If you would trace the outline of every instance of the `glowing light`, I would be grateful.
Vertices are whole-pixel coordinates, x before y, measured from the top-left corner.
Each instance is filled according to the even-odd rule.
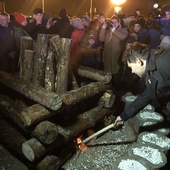
[[[114,9],[117,14],[119,11],[121,11],[122,8],[118,6],[115,6]]]
[[[112,3],[118,6],[121,5],[127,1],[125,0],[110,0]]]
[[[156,3],[152,6],[156,9],[156,7],[157,9],[159,5]]]
[[[81,144],[82,140],[80,136],[79,138],[76,139],[78,147],[78,149],[79,149],[83,152],[85,152],[87,150],[87,146],[85,144]]]

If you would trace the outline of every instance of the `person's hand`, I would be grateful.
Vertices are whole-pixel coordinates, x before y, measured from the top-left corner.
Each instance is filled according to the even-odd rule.
[[[115,121],[116,126],[121,126],[125,123],[124,122],[120,117],[121,116],[118,116]]]
[[[107,23],[105,22],[102,27],[102,29],[106,29],[107,27]]]

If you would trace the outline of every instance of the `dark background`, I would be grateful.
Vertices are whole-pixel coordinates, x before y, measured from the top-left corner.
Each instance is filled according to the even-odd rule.
[[[67,13],[71,15],[72,16],[81,16],[87,13],[89,13],[90,4],[90,0],[44,0],[45,4],[45,12],[47,12],[53,15],[54,16],[58,16],[59,9],[63,8],[63,7],[67,9]],[[10,14],[16,11],[22,13],[26,15],[32,15],[33,11],[34,8],[38,7],[42,7],[42,0],[4,0],[5,4],[6,12],[10,13]],[[126,0],[126,1],[122,7],[123,11],[123,12],[126,16],[132,13],[138,8],[142,11],[142,15],[146,16],[152,9],[153,3],[157,2],[161,5],[169,5],[170,1],[168,0]],[[109,1],[111,0],[93,0],[93,9],[95,8],[97,9],[97,13],[98,15],[100,12],[104,12],[108,15],[106,16],[110,18],[113,13],[114,9],[114,5]],[[2,0],[0,0],[0,1],[4,1]]]

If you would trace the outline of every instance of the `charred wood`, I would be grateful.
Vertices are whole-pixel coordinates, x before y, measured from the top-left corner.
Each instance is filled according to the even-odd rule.
[[[58,126],[58,131],[63,137],[64,135],[65,140],[68,140],[77,135],[81,132],[88,129],[89,128],[94,127],[97,122],[104,119],[107,116],[112,114],[112,111],[108,109],[104,108],[101,107],[103,106],[98,106],[84,113],[80,114],[77,118],[76,122],[71,126],[64,128],[60,126]]]
[[[43,143],[46,144],[50,144],[54,142],[57,138],[58,134],[58,127],[53,123],[48,121],[44,121],[40,123],[39,123],[34,130],[33,129],[32,135]]]

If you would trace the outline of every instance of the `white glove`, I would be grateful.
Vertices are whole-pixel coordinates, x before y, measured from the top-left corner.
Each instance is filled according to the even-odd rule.
[[[117,29],[114,27],[110,30],[113,32]]]

